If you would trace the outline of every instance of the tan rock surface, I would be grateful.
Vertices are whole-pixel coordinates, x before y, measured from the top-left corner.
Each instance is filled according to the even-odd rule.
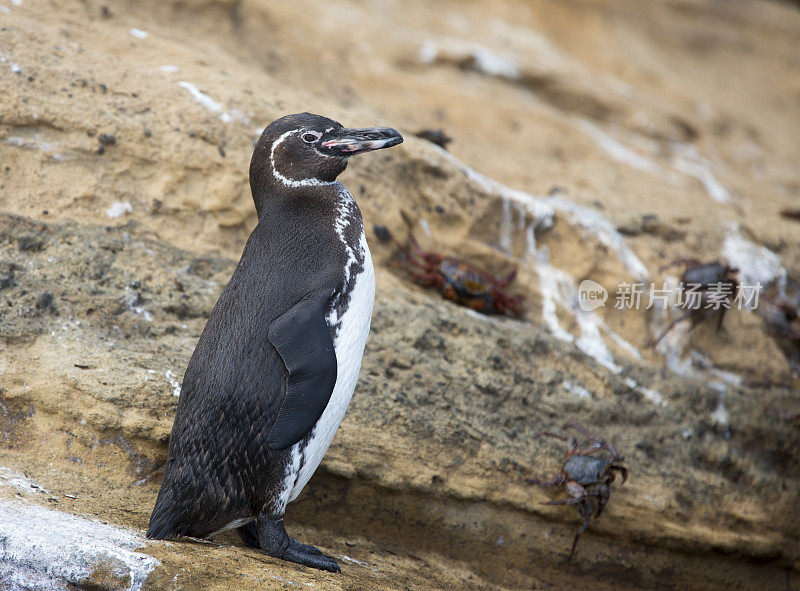
[[[663,281],[680,270],[661,268],[677,257],[728,260],[750,278],[800,273],[800,224],[778,215],[799,197],[800,11],[774,2],[617,2],[272,3],[258,2],[108,3],[22,0],[0,13],[0,211],[0,465],[25,475],[41,489],[0,483],[0,496],[142,531],[155,499],[180,380],[196,339],[256,219],[245,175],[257,130],[282,113],[320,111],[350,125],[389,124],[407,135],[401,147],[354,161],[343,179],[361,204],[377,268],[378,299],[357,394],[324,463],[289,515],[290,533],[337,556],[345,574],[334,576],[274,561],[221,536],[217,545],[153,542],[138,550],[159,560],[144,589],[314,586],[327,589],[708,588],[791,588],[800,584],[798,428],[766,412],[767,408],[800,409],[797,378],[756,314],[734,310],[719,335],[708,322],[693,333],[680,328],[657,351],[648,345],[670,319],[663,312],[618,312],[611,301],[595,315],[577,309],[574,285],[587,277],[613,291],[620,282]],[[579,520],[572,508],[541,506],[550,496],[523,481],[557,471],[564,450],[535,434],[575,419],[606,436],[622,450],[633,475],[582,539],[572,564],[564,561]],[[483,318],[412,284],[395,263],[395,248],[377,241],[371,225],[386,225],[402,241],[406,218],[427,248],[467,257],[499,272],[520,267],[514,291],[527,294],[525,321]],[[423,127],[441,127],[454,138],[451,156],[409,133]],[[100,561],[89,579],[111,589],[131,583]]]

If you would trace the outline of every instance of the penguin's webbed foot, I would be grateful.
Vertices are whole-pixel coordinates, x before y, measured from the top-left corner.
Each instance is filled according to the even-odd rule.
[[[300,551],[306,553],[314,555],[323,555],[322,551],[315,547],[310,545],[304,544],[293,538],[290,538],[290,547],[295,547]]]
[[[330,557],[324,556],[320,550],[312,546],[300,543],[293,539],[290,539],[290,544],[282,558],[288,561],[323,570],[336,573],[341,573],[341,569],[336,561]]]
[[[285,530],[282,517],[260,516],[256,523],[257,536],[260,548],[271,556],[313,568],[340,573],[341,569],[335,560],[326,556],[316,547],[300,543],[294,539],[289,537]]]

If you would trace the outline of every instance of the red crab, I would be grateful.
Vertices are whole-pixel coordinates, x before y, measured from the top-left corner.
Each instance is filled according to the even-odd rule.
[[[410,248],[397,244],[403,257],[405,269],[417,283],[426,287],[435,287],[447,299],[485,314],[502,314],[509,311],[517,316],[521,316],[520,305],[525,296],[508,294],[505,290],[515,279],[517,272],[516,268],[503,278],[499,278],[488,272],[460,259],[422,250],[412,234],[409,235]]]
[[[545,482],[527,477],[526,482],[543,487],[557,487],[564,486],[571,498],[542,503],[550,505],[574,504],[585,520],[575,536],[568,560],[572,558],[579,539],[590,523],[592,512],[591,497],[598,497],[595,519],[599,517],[603,509],[610,499],[610,485],[615,480],[616,472],[620,472],[624,483],[628,476],[628,469],[621,464],[625,459],[610,443],[587,432],[580,424],[571,422],[564,425],[564,429],[571,428],[577,431],[592,443],[588,447],[581,449],[576,438],[545,432],[540,434],[567,442],[567,456],[560,473],[549,482]],[[593,454],[603,450],[609,451],[611,457],[595,457]]]

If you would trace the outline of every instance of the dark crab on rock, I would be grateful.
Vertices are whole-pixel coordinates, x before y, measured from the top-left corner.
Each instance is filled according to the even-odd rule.
[[[653,342],[654,347],[676,326],[686,320],[690,319],[690,329],[717,315],[717,333],[721,330],[723,321],[727,311],[731,307],[738,284],[735,275],[739,270],[716,261],[704,264],[696,259],[679,259],[661,270],[677,264],[687,265],[681,277],[682,296],[687,312],[672,321]]]
[[[573,436],[566,436],[544,431],[540,434],[567,442],[567,457],[560,473],[548,482],[530,478],[526,479],[528,483],[544,487],[564,487],[571,498],[542,503],[550,505],[574,504],[584,520],[575,537],[568,559],[572,558],[580,537],[588,527],[593,513],[591,498],[597,497],[595,518],[599,517],[610,498],[610,486],[618,472],[622,474],[623,484],[627,479],[629,471],[622,463],[625,459],[611,443],[589,433],[579,424],[570,422],[564,425],[563,429],[571,428],[577,431],[589,441],[589,445],[582,449],[577,439]],[[593,455],[603,451],[608,452],[608,456],[599,456]]]

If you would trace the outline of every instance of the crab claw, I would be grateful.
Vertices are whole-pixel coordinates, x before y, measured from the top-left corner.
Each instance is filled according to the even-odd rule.
[[[621,472],[622,477],[622,481],[623,485],[628,479],[629,471],[626,467],[613,464],[608,467],[609,470],[613,470]],[[623,461],[624,459],[623,457],[617,461]]]

